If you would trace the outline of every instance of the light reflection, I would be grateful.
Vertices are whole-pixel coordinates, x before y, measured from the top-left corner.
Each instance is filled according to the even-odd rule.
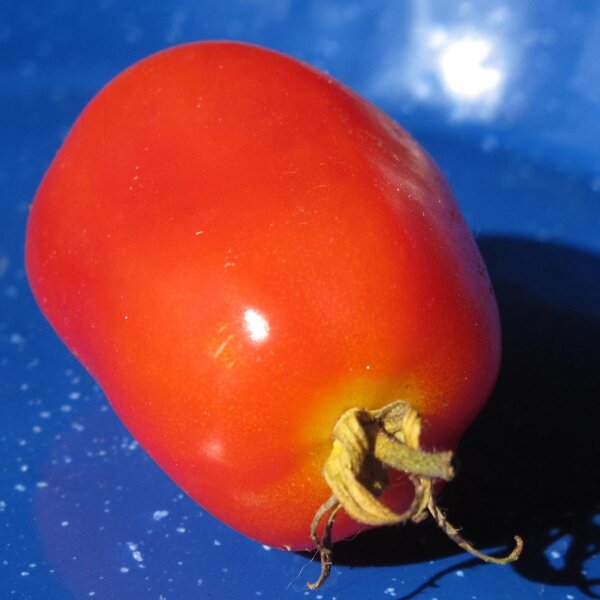
[[[369,94],[380,102],[386,103],[402,101],[401,110],[408,112],[419,104],[441,107],[452,120],[490,120],[495,118],[498,109],[503,103],[505,93],[516,68],[514,53],[506,32],[514,19],[508,9],[489,13],[486,19],[469,23],[467,19],[442,19],[431,3],[415,3],[414,23],[410,26],[410,36],[390,40],[378,67],[371,75]]]
[[[501,84],[503,77],[502,72],[499,68],[488,63],[492,54],[493,48],[492,44],[486,39],[466,37],[449,43],[440,54],[439,63],[443,80],[447,88],[450,92],[467,99],[476,98],[494,91]]]
[[[270,328],[269,324],[265,317],[260,312],[250,308],[245,310],[244,317],[245,326],[251,340],[258,343],[266,340],[269,334]]]

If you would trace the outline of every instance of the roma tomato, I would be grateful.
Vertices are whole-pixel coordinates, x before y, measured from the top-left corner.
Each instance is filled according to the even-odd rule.
[[[496,302],[480,255],[443,177],[423,150],[400,126],[332,78],[279,53],[239,43],[186,44],[149,57],[120,74],[93,99],[76,122],[44,178],[31,209],[26,246],[27,273],[36,298],[54,329],[100,384],[120,418],[159,465],[197,502],[235,529],[263,543],[292,550],[313,547],[309,529],[317,510],[333,494],[321,472],[332,449],[332,431],[341,416],[353,406],[364,410],[358,421],[380,422],[377,411],[399,400],[422,418],[422,435],[412,445],[423,450],[453,450],[462,432],[480,410],[496,379],[500,355],[500,331]],[[392,510],[405,511],[414,498],[417,480],[382,463],[382,476],[391,478],[370,491]],[[349,517],[341,511],[332,537],[346,538],[366,526]]]

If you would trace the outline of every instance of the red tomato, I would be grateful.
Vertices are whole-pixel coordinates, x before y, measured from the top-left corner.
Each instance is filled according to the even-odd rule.
[[[59,335],[101,385],[120,418],[160,466],[198,503],[238,531],[271,546],[301,549],[313,546],[308,533],[315,511],[331,494],[320,472],[331,449],[332,428],[343,412],[352,407],[379,408],[397,399],[408,401],[423,418],[423,447],[450,450],[485,402],[497,375],[500,353],[500,330],[496,304],[480,254],[438,169],[414,140],[382,112],[328,76],[281,54],[242,43],[194,43],[158,53],[123,72],[94,98],[77,121],[42,182],[31,210],[26,247],[27,270],[37,301]],[[397,510],[407,506],[415,492],[405,476],[397,475],[382,499]],[[335,539],[347,537],[364,527],[342,514],[335,528]]]

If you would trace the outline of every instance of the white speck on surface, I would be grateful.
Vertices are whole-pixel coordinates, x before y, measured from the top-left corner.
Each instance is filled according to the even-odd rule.
[[[120,570],[121,573],[127,573],[129,572],[129,568],[127,567],[121,567]]]
[[[203,582],[203,580],[204,579],[201,578],[197,579],[197,584],[198,586],[202,586]]]
[[[32,427],[32,431],[35,433],[39,433],[43,430],[42,429],[39,425],[35,425]]]
[[[263,549],[266,551],[270,551],[272,548],[270,546],[266,545],[262,545]]]
[[[462,570],[457,570],[456,572],[456,576],[459,577],[464,577],[465,575],[464,571]]]
[[[156,510],[153,514],[153,518],[155,521],[159,521],[168,516],[169,512],[168,510]]]
[[[498,140],[495,135],[489,134],[484,137],[481,142],[481,148],[484,152],[488,153],[494,151],[498,146]]]
[[[221,544],[220,540],[216,539],[213,540],[213,545],[216,546],[221,546]]]
[[[0,512],[3,512],[6,508],[7,505],[5,501],[0,501]]]
[[[60,406],[60,411],[64,413],[68,413],[72,411],[72,406],[71,406],[67,404],[64,404]]]
[[[233,250],[232,248],[228,248],[227,250],[225,259],[224,264],[224,270],[227,271],[230,267],[234,267],[236,264],[235,260],[233,256]]]
[[[127,545],[132,554],[133,559],[137,562],[142,562],[143,558],[141,553],[139,549],[138,550],[139,546],[137,543],[131,542],[127,542]]]
[[[5,255],[0,255],[0,278],[4,277],[7,273],[10,262],[8,257]]]
[[[6,296],[11,298],[15,298],[19,295],[19,291],[17,287],[15,286],[9,285],[4,288],[4,292]]]
[[[23,346],[24,345],[26,340],[21,334],[17,333],[13,333],[10,337],[10,342],[14,344],[19,346]]]
[[[22,577],[25,577],[30,575],[30,573],[26,571],[22,571],[21,574]]]
[[[560,552],[559,552],[555,550],[551,552],[550,555],[553,559],[559,559],[561,556]]]
[[[19,468],[21,472],[27,472],[29,470],[29,466],[26,464],[21,464]]]
[[[45,481],[39,481],[36,483],[36,487],[40,489],[46,488],[48,487],[48,483]]]
[[[14,487],[15,490],[19,492],[24,492],[26,491],[26,487],[22,484],[16,484]]]
[[[396,595],[396,591],[394,587],[388,587],[383,593],[391,596],[395,596]]]
[[[178,9],[173,12],[165,33],[165,41],[170,44],[173,44],[181,39],[183,34],[183,29],[188,19],[188,14],[186,10],[182,9]]]
[[[186,532],[186,528],[182,526],[178,527],[177,526],[176,531],[179,533],[184,533]]]
[[[63,521],[62,520],[61,525],[62,527],[66,527],[69,526],[69,521],[65,521],[67,520]]]
[[[49,411],[41,411],[39,414],[40,418],[45,419],[46,419],[50,418],[51,414]]]
[[[81,432],[85,430],[85,428],[82,424],[77,422],[73,422],[72,425],[72,429],[76,431]]]
[[[71,392],[68,397],[71,400],[76,400],[80,399],[81,395],[81,393],[76,391],[72,392]]]

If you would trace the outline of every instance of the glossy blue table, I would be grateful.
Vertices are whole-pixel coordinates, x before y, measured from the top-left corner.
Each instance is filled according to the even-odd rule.
[[[59,600],[87,598],[176,600],[197,598],[438,599],[542,598],[548,600],[600,597],[600,496],[597,485],[600,452],[600,3],[564,0],[487,2],[235,0],[230,2],[151,0],[145,2],[3,1],[0,12],[0,598]],[[304,584],[319,572],[311,556],[270,550],[235,533],[196,506],[152,462],[115,417],[101,391],[56,337],[31,298],[23,266],[23,240],[28,208],[41,177],[77,114],[100,87],[132,62],[169,45],[199,39],[239,39],[279,49],[322,68],[371,99],[404,125],[428,150],[446,173],[488,263],[503,318],[504,362],[492,400],[465,437],[460,450],[460,474],[441,499],[450,516],[480,548],[502,549],[518,531],[527,545],[520,562],[504,567],[485,565],[458,550],[430,524],[374,531],[337,546],[331,579],[322,589],[309,593]]]

